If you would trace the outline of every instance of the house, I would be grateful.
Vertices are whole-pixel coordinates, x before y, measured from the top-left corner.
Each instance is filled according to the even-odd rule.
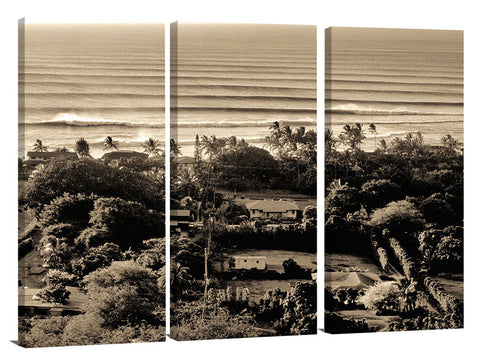
[[[254,269],[261,270],[267,270],[267,258],[264,256],[245,256],[235,255],[228,257],[224,256],[223,259],[218,261],[214,263],[214,269],[219,272],[226,272],[234,270],[250,270]]]
[[[112,151],[104,154],[101,158],[101,160],[108,164],[109,163],[113,161],[117,161],[118,162],[122,160],[124,161],[135,160],[145,160],[149,157],[146,153],[142,153],[134,151],[127,151],[123,150],[125,151]]]
[[[18,310],[20,315],[53,315],[61,316],[68,315],[73,315],[82,314],[84,306],[88,301],[88,296],[80,291],[78,287],[66,286],[66,289],[71,292],[66,304],[43,302],[36,294],[42,289],[38,288],[30,288],[22,286],[18,288]]]
[[[280,200],[272,199],[265,199],[251,202],[246,204],[247,209],[249,210],[251,219],[263,219],[278,218],[284,220],[295,220],[301,216],[302,212],[298,205],[293,202],[286,201],[281,199]]]
[[[76,153],[70,152],[64,152],[60,151],[48,152],[47,151],[41,152],[30,151],[28,152],[27,153],[27,158],[26,162],[29,161],[33,164],[36,164],[43,163],[52,159],[58,158],[77,159],[78,157]]]
[[[41,152],[29,151],[26,156],[26,160],[22,161],[22,166],[19,170],[19,178],[26,179],[31,176],[35,171],[40,169],[51,160],[60,158],[72,160],[78,159],[77,154],[72,152],[64,152],[60,151],[48,152],[47,151]]]
[[[170,210],[170,231],[173,235],[175,233],[188,232],[190,223],[190,210],[186,210],[182,209],[183,210]]]
[[[177,170],[180,171],[184,169],[188,169],[192,171],[196,170],[195,169],[195,159],[192,157],[186,156],[182,156],[184,157],[180,157],[176,158],[173,160],[174,162],[177,166]]]

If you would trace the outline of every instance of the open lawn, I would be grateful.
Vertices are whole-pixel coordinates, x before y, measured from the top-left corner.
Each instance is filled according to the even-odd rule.
[[[365,257],[347,254],[329,253],[325,253],[325,271],[352,271],[353,269],[357,269],[362,272],[368,272],[373,273],[379,275],[384,275],[383,271],[368,258]]]
[[[431,278],[437,280],[446,292],[458,298],[462,303],[464,299],[464,278],[463,274],[444,274],[440,274]]]

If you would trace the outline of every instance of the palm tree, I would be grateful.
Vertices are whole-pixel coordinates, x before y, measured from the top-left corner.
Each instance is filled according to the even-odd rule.
[[[195,168],[197,168],[201,161],[201,155],[200,142],[198,134],[197,133],[195,139],[194,154],[195,164]]]
[[[171,296],[175,301],[180,296],[187,290],[192,286],[193,279],[188,272],[189,268],[182,266],[179,262],[174,261],[171,265],[170,280],[170,284]]]
[[[104,141],[104,151],[108,151],[118,150],[118,141],[115,141],[111,136],[107,136]]]
[[[325,145],[325,152],[326,158],[329,158],[332,153],[335,149],[337,141],[337,140],[334,139],[333,132],[330,128],[326,128],[325,131],[324,139]]]
[[[238,143],[236,136],[230,136],[226,141],[226,145],[231,149],[237,147]]]
[[[290,148],[291,150],[296,151],[297,149],[296,135],[293,130],[289,125],[286,125],[282,127],[281,131],[281,135],[280,142],[284,147],[286,146]]]
[[[181,148],[181,147],[174,139],[170,139],[170,153],[172,158],[175,158],[181,155],[182,155]]]
[[[150,156],[155,156],[159,155],[161,150],[160,147],[160,142],[150,137],[151,138],[146,139],[142,145],[143,149],[143,152],[147,153]]]
[[[33,151],[42,152],[46,152],[48,150],[48,146],[43,145],[43,142],[40,140],[38,138],[33,146]]]
[[[384,140],[386,139],[381,139],[379,143],[379,147],[381,152],[386,153],[388,150],[388,145],[386,141]]]
[[[194,172],[189,169],[184,169],[176,176],[174,185],[177,192],[184,194],[189,197],[196,197],[199,189],[199,181],[198,177],[194,173]]]
[[[270,134],[265,137],[266,146],[272,150],[273,150],[281,146],[280,140],[282,136],[282,130],[278,121],[274,121],[271,126],[270,124],[269,131],[270,129]]]
[[[443,146],[455,150],[459,148],[461,144],[461,143],[452,137],[452,135],[448,134],[446,136],[442,137],[441,141],[442,141]]]
[[[89,157],[91,157],[90,152],[90,148],[88,143],[83,137],[76,141],[75,150],[80,158]]]
[[[305,141],[306,130],[304,126],[301,126],[295,130],[294,135],[295,141],[298,143],[304,143]]]
[[[369,132],[374,135],[375,145],[375,150],[377,146],[376,145],[376,137],[377,133],[375,124],[373,123],[372,122],[369,126]]]

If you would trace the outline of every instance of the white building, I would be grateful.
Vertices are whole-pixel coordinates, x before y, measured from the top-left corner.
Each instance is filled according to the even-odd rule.
[[[267,258],[264,256],[232,256],[235,262],[231,262],[231,269],[250,269],[265,270],[267,265],[266,262]]]

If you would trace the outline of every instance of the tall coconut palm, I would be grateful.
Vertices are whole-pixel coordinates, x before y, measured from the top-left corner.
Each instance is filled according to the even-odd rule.
[[[150,137],[151,138],[146,139],[142,145],[143,149],[143,152],[150,156],[155,156],[159,155],[161,150],[160,146],[160,142]]]
[[[111,136],[107,136],[104,141],[104,151],[109,151],[118,150],[118,141],[115,141]]]
[[[174,185],[176,192],[184,194],[182,196],[192,197],[196,197],[198,193],[199,189],[199,180],[195,173],[189,169],[184,169],[178,173],[175,179]]]
[[[376,138],[377,132],[376,127],[374,123],[371,123],[369,126],[369,132],[374,135],[375,146],[375,150],[377,146],[376,143]]]
[[[453,135],[448,134],[441,138],[442,145],[446,147],[454,150],[458,149],[461,145],[462,144],[451,136]]]
[[[337,141],[333,136],[333,132],[330,128],[326,128],[325,131],[324,139],[325,145],[325,152],[326,158],[329,158],[335,149]]]
[[[281,132],[281,139],[280,141],[284,147],[287,147],[294,151],[298,150],[297,149],[296,135],[293,130],[289,125],[286,125],[282,127]]]
[[[194,149],[194,153],[195,167],[196,167],[200,164],[201,160],[201,153],[200,142],[198,134],[196,134],[195,141]]]
[[[278,121],[274,121],[271,126],[270,124],[269,131],[270,129],[270,134],[265,137],[266,146],[272,150],[274,150],[281,146],[280,140],[282,137],[282,130],[280,125]]]
[[[82,137],[76,141],[75,150],[80,158],[91,157],[90,152],[90,148],[88,142]]]
[[[386,153],[388,150],[388,145],[386,141],[384,140],[386,139],[383,139],[379,141],[379,148],[381,152]]]
[[[42,141],[39,139],[38,138],[32,148],[34,150],[32,151],[42,152],[46,152],[48,150],[48,146],[44,145]]]
[[[170,153],[172,158],[175,158],[182,155],[181,147],[174,139],[170,139]]]

